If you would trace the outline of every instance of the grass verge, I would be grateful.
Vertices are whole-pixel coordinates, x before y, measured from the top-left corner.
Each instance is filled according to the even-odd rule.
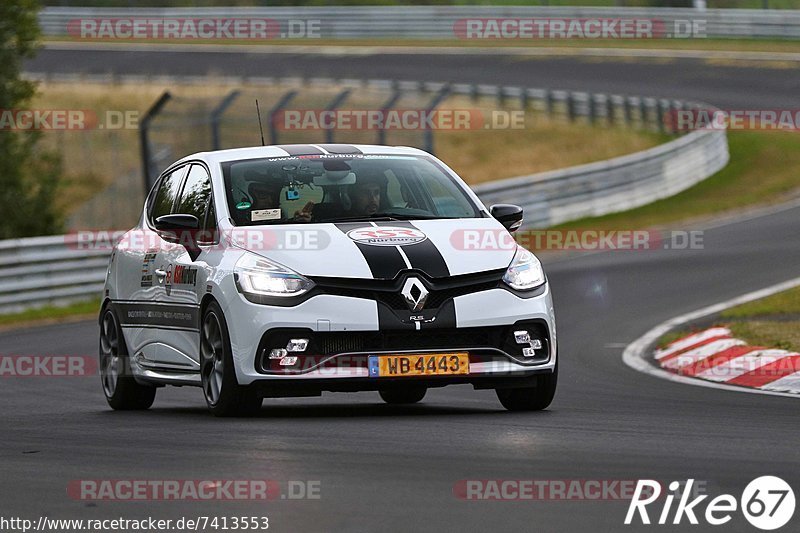
[[[746,303],[720,313],[722,318],[731,320],[730,327],[735,336],[747,340],[749,344],[800,352],[800,286],[759,300]]]
[[[643,228],[659,226],[722,214],[757,205],[766,205],[781,202],[800,187],[800,135],[789,132],[730,131],[729,136],[730,162],[726,167],[713,176],[674,196],[628,211],[597,217],[586,218],[559,225],[561,229],[589,228],[606,230]]]
[[[723,311],[719,314],[720,323],[724,323],[731,330],[734,337],[744,340],[750,345],[800,352],[800,286],[768,297],[743,304]],[[657,347],[662,348],[694,331],[683,329],[667,333],[658,340]]]
[[[64,306],[47,306],[4,315],[0,315],[0,328],[9,327],[19,327],[27,325],[40,325],[68,320],[84,318],[96,318],[98,315],[100,304],[99,298],[93,300],[71,304]]]

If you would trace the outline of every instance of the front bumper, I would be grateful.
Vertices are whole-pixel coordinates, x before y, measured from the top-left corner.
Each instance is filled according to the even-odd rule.
[[[256,384],[265,395],[279,396],[317,394],[321,390],[342,391],[375,390],[412,382],[418,386],[432,387],[458,383],[470,383],[477,387],[496,388],[504,386],[522,386],[538,374],[553,372],[556,363],[557,343],[555,321],[549,285],[545,285],[536,296],[523,298],[508,290],[497,288],[458,296],[452,299],[453,319],[439,325],[435,322],[420,325],[418,329],[385,330],[380,323],[381,304],[373,300],[336,295],[321,294],[292,307],[280,307],[251,303],[237,293],[227,300],[229,304],[224,310],[230,334],[238,382],[243,385]],[[368,355],[408,353],[433,353],[456,350],[470,352],[469,375],[386,378],[370,377],[366,362]],[[323,346],[334,350],[309,347],[309,356],[293,368],[283,369],[270,366],[265,350],[283,343],[264,345],[272,333],[281,332],[306,332],[306,337],[335,339]],[[522,357],[495,335],[483,335],[481,345],[471,345],[478,337],[467,335],[470,342],[457,340],[459,334],[492,331],[512,331],[518,323],[537,323],[546,336],[545,345],[533,358]],[[344,341],[349,338],[374,340],[355,346]],[[376,339],[395,338],[390,342]],[[338,351],[336,343],[343,343]]]

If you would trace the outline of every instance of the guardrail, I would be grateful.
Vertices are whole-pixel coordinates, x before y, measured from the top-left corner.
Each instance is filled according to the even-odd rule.
[[[677,193],[712,175],[725,166],[729,158],[726,131],[710,129],[693,131],[654,148],[604,161],[553,171],[506,179],[473,187],[485,204],[512,203],[524,207],[526,227],[543,227],[581,218],[630,209]],[[61,304],[100,296],[109,254],[106,240],[98,247],[74,235],[0,241],[0,314],[48,304]],[[451,93],[476,97],[492,97],[504,102],[515,98],[523,106],[570,118],[585,117],[589,120],[635,124],[665,130],[670,124],[663,118],[678,110],[700,108],[707,111],[712,108],[701,104],[651,98],[483,85],[454,84],[447,87]],[[396,82],[385,80],[349,80],[349,83],[436,93],[445,85],[440,83]]]
[[[58,305],[99,297],[103,284],[110,254],[107,248],[93,249],[78,246],[77,235],[63,235],[0,241],[0,315],[49,304]]]
[[[708,9],[668,8],[508,6],[411,6],[355,7],[333,6],[319,7],[305,6],[301,7],[205,8],[108,8],[47,7],[40,11],[39,21],[45,36],[67,36],[69,23],[84,19],[111,18],[176,18],[183,19],[247,17],[270,18],[282,23],[280,29],[285,30],[287,21],[319,21],[319,32],[312,35],[333,39],[391,38],[422,39],[457,39],[453,28],[457,21],[469,18],[488,18],[637,19],[649,19],[663,22],[666,32],[673,34],[677,23],[683,26],[686,21],[701,21],[705,28],[702,36],[734,38],[800,38],[800,10]]]
[[[481,200],[488,205],[496,203],[512,203],[524,207],[526,227],[544,227],[582,218],[607,214],[637,207],[675,194],[714,174],[727,164],[729,156],[725,131],[696,131],[665,144],[640,152],[599,162],[564,169],[503,180],[474,187]]]

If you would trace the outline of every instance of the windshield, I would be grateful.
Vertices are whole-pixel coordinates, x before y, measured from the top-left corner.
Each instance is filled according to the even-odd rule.
[[[229,210],[235,225],[253,225],[388,219],[401,220],[455,218],[472,218],[480,216],[478,208],[449,174],[431,159],[412,156],[366,155],[319,155],[238,160],[222,164]]]

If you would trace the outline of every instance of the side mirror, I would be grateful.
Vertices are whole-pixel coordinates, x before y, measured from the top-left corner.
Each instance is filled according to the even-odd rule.
[[[508,204],[495,204],[490,207],[490,212],[491,216],[499,221],[508,231],[513,232],[517,230],[521,225],[523,221],[523,209],[519,206]]]
[[[168,242],[180,244],[184,246],[190,254],[198,250],[197,241],[197,234],[200,228],[200,223],[197,217],[187,214],[170,214],[163,215],[155,219],[154,224],[155,228],[159,233],[162,238]]]
[[[155,225],[156,230],[168,232],[176,231],[197,230],[199,229],[199,219],[193,215],[185,214],[168,214],[156,218]]]

